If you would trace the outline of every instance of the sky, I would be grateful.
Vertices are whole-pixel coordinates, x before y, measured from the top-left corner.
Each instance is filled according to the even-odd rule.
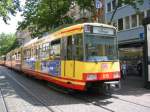
[[[10,24],[5,24],[3,20],[0,18],[0,33],[3,33],[1,32],[6,33],[15,33],[16,31],[18,21],[22,21],[24,19],[21,17],[21,13],[17,13],[16,16],[11,16],[11,20],[7,22]]]
[[[21,17],[21,13],[19,12],[15,15],[17,16],[10,16],[11,20],[7,22],[10,24],[5,24],[2,19],[1,17],[0,20],[0,35],[3,31],[3,33],[8,33],[6,34],[11,33],[15,33],[17,28],[17,25],[18,21],[22,21],[23,19],[23,17]],[[25,0],[19,0],[21,1],[21,5],[24,5],[25,4]]]

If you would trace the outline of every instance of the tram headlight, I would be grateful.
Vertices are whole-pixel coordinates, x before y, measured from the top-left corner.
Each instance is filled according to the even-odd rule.
[[[97,75],[95,74],[88,74],[86,78],[86,80],[97,80]]]
[[[114,72],[113,74],[113,78],[120,78],[120,73],[118,72]]]

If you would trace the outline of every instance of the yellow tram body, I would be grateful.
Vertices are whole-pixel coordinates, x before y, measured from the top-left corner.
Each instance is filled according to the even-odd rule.
[[[105,52],[105,49],[113,53],[112,49],[116,49],[109,45],[105,47],[102,42],[98,47],[94,45],[94,43],[92,47],[90,42],[94,40],[88,40],[88,44],[85,45],[85,40],[79,38],[82,38],[87,34],[89,39],[93,37],[94,33],[90,34],[90,30],[95,27],[95,32],[102,33],[110,34],[114,33],[114,37],[116,33],[114,27],[108,25],[97,23],[84,23],[75,25],[65,28],[59,30],[45,37],[39,39],[35,39],[30,42],[19,48],[14,50],[7,54],[6,59],[6,65],[17,70],[22,71],[37,78],[51,82],[55,83],[64,87],[79,90],[86,90],[89,83],[92,85],[92,83],[103,83],[107,81],[118,81],[119,83],[120,77],[120,67],[118,58],[110,60],[107,59],[107,56],[104,56]],[[91,58],[95,51],[98,53],[100,48],[103,49],[99,51],[104,55],[100,57],[95,55],[95,59]],[[114,40],[110,40],[104,36],[105,40],[103,41],[107,44],[113,44],[110,42],[115,42]],[[92,61],[86,60],[85,55],[91,55],[90,57]],[[90,48],[88,50],[91,54],[86,54],[87,52],[84,47]],[[97,31],[98,27],[102,27],[104,31]],[[99,42],[95,42],[96,45],[99,45]],[[96,59],[100,59],[102,61],[96,61]],[[108,27],[110,31],[106,32]],[[100,38],[95,36],[96,39]],[[115,46],[118,46],[116,42]],[[9,63],[11,59],[11,64]],[[117,52],[114,53],[117,55]],[[85,33],[85,29],[86,31],[87,33]],[[96,34],[98,36],[100,35]]]

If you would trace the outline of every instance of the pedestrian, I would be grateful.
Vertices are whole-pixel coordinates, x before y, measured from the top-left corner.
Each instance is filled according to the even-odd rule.
[[[127,74],[127,66],[126,61],[123,61],[122,65],[121,63],[122,76],[122,77],[125,81]]]
[[[139,61],[137,67],[138,75],[141,76],[142,74],[142,63],[143,62]]]

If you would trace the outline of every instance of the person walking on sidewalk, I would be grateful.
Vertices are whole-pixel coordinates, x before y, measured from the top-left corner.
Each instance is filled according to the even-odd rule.
[[[123,61],[122,65],[121,66],[122,73],[122,77],[125,81],[127,74],[127,66],[126,61]]]
[[[143,62],[139,61],[137,67],[138,75],[141,76],[142,76],[142,63]]]

